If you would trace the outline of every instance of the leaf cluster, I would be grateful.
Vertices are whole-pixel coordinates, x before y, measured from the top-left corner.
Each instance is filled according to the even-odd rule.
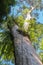
[[[11,10],[11,6],[15,4],[15,0],[0,0],[0,23],[2,19],[9,14]]]

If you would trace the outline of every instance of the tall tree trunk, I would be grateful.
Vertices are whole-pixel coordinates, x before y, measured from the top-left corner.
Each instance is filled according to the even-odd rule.
[[[30,39],[29,41],[28,37],[24,36],[17,31],[18,27],[16,25],[12,28],[12,32],[14,39],[15,52],[15,65],[42,65],[42,64],[39,58],[38,57],[38,56],[35,51],[31,44]]]

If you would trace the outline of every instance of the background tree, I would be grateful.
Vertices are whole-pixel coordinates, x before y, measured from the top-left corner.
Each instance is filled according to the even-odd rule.
[[[2,19],[9,13],[10,13],[11,6],[15,4],[15,0],[2,0],[4,1],[1,0],[0,3],[0,23]]]

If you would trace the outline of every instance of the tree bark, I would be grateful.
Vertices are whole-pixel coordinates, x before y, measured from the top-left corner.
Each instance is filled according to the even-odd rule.
[[[12,28],[12,32],[14,39],[15,52],[15,65],[43,65],[35,51],[31,44],[31,42],[27,36],[24,36],[17,31],[18,29],[17,25],[16,25]]]

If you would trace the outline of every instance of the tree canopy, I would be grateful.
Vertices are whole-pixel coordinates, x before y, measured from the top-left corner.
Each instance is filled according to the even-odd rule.
[[[13,41],[12,41],[12,36],[8,28],[8,24],[10,26],[10,28],[16,23],[19,26],[19,30],[21,30],[24,31],[24,34],[27,33],[29,35],[32,42],[32,44],[37,51],[38,49],[42,51],[43,50],[43,37],[42,36],[43,36],[43,24],[39,23],[36,22],[36,18],[32,18],[33,19],[27,20],[28,23],[30,23],[27,30],[24,29],[23,24],[25,23],[26,15],[27,15],[27,13],[31,10],[31,7],[38,6],[34,8],[37,10],[38,9],[42,10],[43,9],[43,6],[42,6],[43,5],[42,0],[27,0],[25,1],[25,0],[19,0],[17,1],[16,5],[18,5],[20,7],[19,10],[17,11],[17,15],[14,17],[14,16],[7,16],[10,12],[11,11],[11,6],[15,4],[15,0],[4,0],[2,1],[2,0],[0,1],[0,24],[2,21],[3,23],[1,24],[0,29],[4,31],[0,32],[0,50],[1,52],[0,52],[0,57],[2,55],[2,57],[4,59],[8,58],[8,59],[15,59],[13,58],[14,56],[13,57],[14,53],[13,52],[14,52],[14,48],[13,48]],[[39,53],[40,56],[42,61],[43,61],[43,53],[41,52]],[[30,7],[28,7],[23,3],[26,2],[28,6],[30,6]],[[4,19],[4,17],[6,17],[7,16],[7,19]],[[37,5],[37,4],[39,4]],[[21,6],[21,5],[23,5]],[[19,14],[21,14],[19,15]],[[20,5],[20,6],[19,5]],[[14,6],[15,7],[15,6]]]
[[[0,3],[0,23],[2,19],[7,15],[9,14],[7,13],[10,13],[11,6],[15,4],[15,0],[1,0]]]

